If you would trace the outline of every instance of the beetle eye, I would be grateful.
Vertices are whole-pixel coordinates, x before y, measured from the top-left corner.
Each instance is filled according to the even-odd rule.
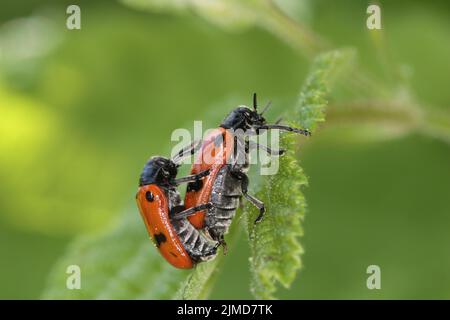
[[[153,202],[154,200],[154,196],[152,192],[148,191],[147,191],[145,195],[146,196],[146,200],[149,202]]]

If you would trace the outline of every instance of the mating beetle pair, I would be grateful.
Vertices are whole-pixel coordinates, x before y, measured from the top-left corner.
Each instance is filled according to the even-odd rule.
[[[281,155],[285,151],[271,149],[246,139],[249,134],[260,134],[261,130],[277,129],[306,135],[310,135],[309,131],[278,124],[267,124],[262,115],[268,106],[261,113],[257,112],[256,93],[253,97],[253,109],[243,106],[236,108],[227,116],[219,127],[211,132],[200,144],[195,144],[183,149],[173,158],[153,157],[146,164],[140,178],[140,185],[136,198],[139,209],[149,233],[163,257],[176,268],[191,268],[198,262],[208,260],[215,256],[219,245],[226,247],[224,236],[228,231],[242,195],[260,210],[255,223],[261,220],[265,211],[264,203],[246,192],[249,180],[246,174],[249,166],[249,151],[258,147],[272,155]],[[195,153],[198,148],[200,152],[192,167],[191,175],[176,179],[177,169],[184,158]],[[188,183],[184,205],[176,188],[180,183]],[[247,133],[243,135],[236,135],[237,129]]]

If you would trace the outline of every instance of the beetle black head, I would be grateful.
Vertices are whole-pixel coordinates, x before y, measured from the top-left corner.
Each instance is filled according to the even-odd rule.
[[[163,157],[155,156],[150,158],[144,167],[140,177],[139,184],[141,186],[150,184],[165,185],[169,185],[174,184],[174,180],[176,177],[178,169],[178,165],[171,160]]]
[[[253,96],[253,109],[243,106],[238,107],[231,112],[223,121],[220,126],[226,129],[241,129],[245,130],[264,125],[266,122],[265,118],[262,115],[267,108],[260,113],[257,112],[257,108],[256,93]]]

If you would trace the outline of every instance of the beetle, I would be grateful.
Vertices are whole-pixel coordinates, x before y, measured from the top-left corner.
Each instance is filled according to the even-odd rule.
[[[211,203],[203,203],[186,209],[181,200],[177,187],[181,183],[200,181],[209,174],[209,169],[195,174],[181,178],[176,178],[179,166],[183,158],[195,152],[194,144],[182,150],[171,159],[158,156],[151,157],[145,165],[140,177],[138,191],[136,195],[136,202],[148,232],[162,256],[175,267],[185,269],[191,268],[198,262],[212,259],[216,254],[219,243],[205,236],[201,231],[194,228],[185,217],[199,211],[211,208]]]
[[[220,125],[204,138],[199,154],[191,169],[191,174],[198,174],[205,170],[210,170],[209,175],[202,180],[198,180],[188,183],[185,199],[185,207],[194,207],[201,203],[211,202],[213,204],[211,208],[199,211],[187,218],[197,229],[205,229],[209,235],[226,249],[224,237],[228,230],[240,201],[243,196],[260,210],[255,222],[256,223],[262,219],[265,211],[264,203],[248,193],[249,178],[246,174],[249,166],[249,151],[258,147],[271,155],[282,155],[285,150],[272,150],[268,147],[249,140],[248,135],[258,135],[263,130],[277,129],[310,136],[310,131],[277,124],[267,124],[263,114],[269,108],[270,103],[258,114],[256,93],[253,98],[253,110],[245,106],[240,106],[230,112]],[[240,130],[245,134],[236,134]]]

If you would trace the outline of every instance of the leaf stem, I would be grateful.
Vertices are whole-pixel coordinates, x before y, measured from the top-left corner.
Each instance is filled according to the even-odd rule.
[[[332,126],[338,124],[355,124],[360,125],[366,123],[375,123],[381,126],[386,126],[395,127],[395,134],[402,133],[419,132],[423,134],[450,144],[450,116],[444,111],[431,108],[422,109],[418,107],[411,102],[379,101],[361,101],[349,103],[330,104],[327,114],[327,119],[326,126]]]
[[[261,25],[268,31],[274,34],[284,41],[309,60],[311,60],[321,53],[332,50],[333,46],[310,29],[305,25],[298,21],[291,18],[272,0],[266,0],[263,4],[262,9],[266,16]],[[376,94],[383,97],[390,97],[393,92],[386,87],[387,86],[376,81],[360,70],[356,70],[350,75],[348,75],[344,82],[344,86],[349,90],[355,94],[362,95],[360,94],[372,95]]]
[[[382,103],[377,102],[360,105],[356,103],[346,108],[332,108],[328,117],[332,120],[339,120],[343,121],[360,119],[384,122],[388,121],[402,127],[406,130],[414,130],[434,138],[450,143],[450,116],[447,112],[430,108],[424,108],[410,100],[406,105],[400,105],[395,101],[394,90],[387,88],[388,82],[381,83],[368,76],[362,69],[355,69],[345,77],[342,85],[356,97],[364,96],[372,98],[389,100]],[[263,8],[267,18],[262,25],[265,29],[279,37],[309,60],[324,51],[330,49],[329,43],[304,25],[288,16],[273,0],[265,0]],[[363,107],[369,107],[366,111]]]
[[[329,44],[327,43],[318,35],[299,22],[293,19],[284,13],[273,0],[266,0],[263,4],[263,9],[268,18],[264,21],[263,26],[270,32],[275,34],[308,58],[311,59],[321,52],[328,50]]]

